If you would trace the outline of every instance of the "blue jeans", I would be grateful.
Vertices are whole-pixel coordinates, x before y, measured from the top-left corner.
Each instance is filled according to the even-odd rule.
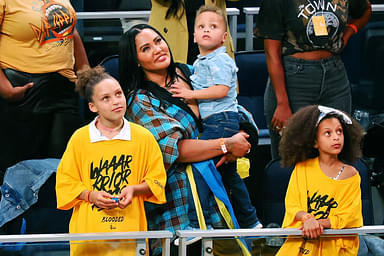
[[[310,61],[286,56],[282,58],[285,72],[285,83],[291,109],[293,113],[305,106],[316,104],[331,107],[342,110],[348,113],[351,113],[351,91],[349,81],[345,69],[344,64],[338,55],[326,59],[315,61]],[[277,104],[274,89],[269,78],[264,97],[264,105],[266,120],[269,127],[271,140],[271,149],[272,159],[277,159],[279,156],[278,145],[279,147],[280,137],[270,126]]]
[[[255,208],[252,204],[246,187],[243,181],[237,172],[236,162],[233,163],[223,164],[218,170],[222,176],[223,182],[229,192],[229,193],[236,217],[241,228],[246,228],[253,227],[258,221]],[[203,135],[199,138],[204,140],[231,137],[239,131],[239,116],[237,112],[224,112],[215,114],[208,117],[203,120]],[[205,207],[209,207],[203,199],[205,193],[209,193],[209,189],[204,180],[198,172],[193,172],[203,210],[204,212]],[[213,160],[217,163],[221,157],[217,157]],[[192,223],[195,221],[190,218]]]

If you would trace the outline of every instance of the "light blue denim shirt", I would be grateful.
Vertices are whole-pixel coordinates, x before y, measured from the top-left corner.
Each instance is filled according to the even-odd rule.
[[[198,55],[197,60],[193,63],[194,72],[191,76],[192,85],[195,90],[205,89],[214,85],[224,85],[229,87],[228,95],[224,98],[211,100],[198,100],[199,106],[200,114],[203,119],[213,114],[214,114],[226,111],[230,111],[237,112],[237,94],[236,90],[237,84],[237,69],[235,62],[226,52],[225,46],[222,46],[206,56]]]
[[[1,187],[1,191],[2,195],[0,203],[0,227],[25,212],[31,206],[37,202],[39,190],[52,174],[56,172],[57,167],[60,161],[60,159],[47,158],[47,159],[28,160],[22,161],[8,168],[5,174],[3,184]]]

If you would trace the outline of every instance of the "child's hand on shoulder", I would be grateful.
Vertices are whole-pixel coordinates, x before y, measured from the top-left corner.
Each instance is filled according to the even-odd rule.
[[[128,186],[124,188],[121,193],[118,197],[119,199],[118,206],[122,209],[126,208],[129,204],[131,204],[133,196],[134,196],[134,187],[132,186]]]

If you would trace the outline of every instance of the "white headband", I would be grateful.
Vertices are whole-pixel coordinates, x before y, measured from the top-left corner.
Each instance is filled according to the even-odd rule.
[[[321,120],[329,114],[336,114],[342,117],[345,123],[348,124],[352,124],[352,121],[346,114],[339,110],[332,108],[319,105],[318,108],[320,112],[320,114],[317,121],[316,126],[320,123]]]

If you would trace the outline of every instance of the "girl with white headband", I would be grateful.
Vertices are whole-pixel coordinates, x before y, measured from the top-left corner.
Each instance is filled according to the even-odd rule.
[[[289,237],[276,255],[357,255],[359,244],[358,236],[328,237],[319,237],[327,227],[332,229],[355,228],[363,225],[360,181],[359,172],[350,164],[356,161],[361,155],[360,144],[363,134],[363,130],[359,124],[345,113],[335,109],[316,105],[312,105],[303,108],[297,112],[289,119],[286,127],[283,132],[280,147],[280,152],[283,166],[295,166],[289,182],[285,202],[286,211],[283,223],[283,228],[299,228],[302,232],[302,238],[295,238]]]

